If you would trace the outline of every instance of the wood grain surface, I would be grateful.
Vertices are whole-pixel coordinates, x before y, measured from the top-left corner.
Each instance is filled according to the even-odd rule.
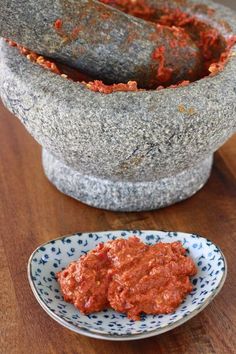
[[[0,105],[0,233],[1,237],[0,256],[1,334],[0,352],[5,354],[16,353],[39,353],[124,354],[159,353],[197,353],[201,354],[220,353],[235,353],[236,343],[235,331],[236,321],[236,268],[235,263],[236,251],[236,135],[216,154],[212,176],[206,186],[192,198],[179,204],[158,211],[137,213],[116,213],[95,209],[80,203],[58,192],[47,180],[43,173],[41,162],[41,148],[29,135],[17,120]],[[28,258],[33,250],[41,243],[60,235],[81,231],[109,230],[122,228],[179,230],[189,232],[194,232],[207,236],[221,247],[227,258],[229,269],[228,277],[224,288],[214,301],[200,314],[179,328],[160,336],[135,342],[109,342],[87,338],[73,333],[57,324],[42,310],[34,298],[27,281],[26,267]]]
[[[44,175],[41,164],[41,148],[31,137],[20,123],[0,103],[0,279],[1,316],[0,321],[0,354],[7,354],[71,354],[147,354],[162,353],[221,354],[236,353],[236,246],[236,136],[232,137],[216,154],[212,175],[207,184],[201,191],[187,201],[158,211],[135,213],[115,213],[92,208],[76,201],[58,192],[48,181]],[[148,339],[131,342],[111,342],[87,338],[72,332],[62,327],[53,320],[40,308],[33,295],[28,284],[26,268],[28,259],[31,253],[39,244],[57,236],[75,232],[123,229],[159,229],[193,232],[206,236],[221,247],[228,261],[228,276],[222,291],[204,311],[183,325],[165,334]],[[236,2],[228,0],[226,4],[236,6]]]

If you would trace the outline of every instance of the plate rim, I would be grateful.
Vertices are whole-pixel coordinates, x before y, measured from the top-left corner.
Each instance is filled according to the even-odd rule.
[[[114,341],[125,341],[143,339],[162,334],[171,330],[183,324],[197,315],[218,295],[222,288],[227,277],[228,267],[226,259],[220,247],[209,239],[195,233],[190,233],[179,231],[155,230],[135,230],[129,229],[124,230],[119,230],[96,231],[82,232],[78,232],[57,237],[40,244],[30,255],[27,266],[27,274],[30,287],[36,299],[39,304],[49,316],[64,327],[76,333],[93,338]],[[70,237],[81,236],[85,234],[119,233],[124,232],[133,233],[138,231],[148,233],[156,233],[160,232],[165,233],[173,233],[187,235],[194,235],[196,238],[211,242],[220,252],[224,263],[224,269],[222,277],[220,280],[219,284],[212,294],[208,298],[208,299],[201,304],[187,316],[181,318],[172,324],[159,329],[155,329],[151,331],[134,334],[121,334],[115,335],[106,333],[104,334],[98,331],[84,327],[72,325],[50,310],[41,298],[32,279],[31,272],[31,268],[32,260],[37,251],[42,247],[49,244],[53,241],[58,241]]]

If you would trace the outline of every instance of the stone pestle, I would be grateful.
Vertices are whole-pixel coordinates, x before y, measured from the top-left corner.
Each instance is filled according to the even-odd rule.
[[[165,86],[187,80],[193,80],[198,78],[201,67],[201,54],[196,45],[182,29],[158,25],[126,14],[116,9],[95,0],[28,0],[0,0],[1,11],[0,16],[0,36],[14,41],[44,56],[52,58],[79,70],[96,79],[102,80],[108,84],[135,80],[140,88],[155,88],[160,85]]]

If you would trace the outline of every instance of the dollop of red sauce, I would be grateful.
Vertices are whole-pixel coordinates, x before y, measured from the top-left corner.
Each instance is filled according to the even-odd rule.
[[[236,43],[236,36],[230,36],[227,38],[223,38],[218,29],[213,28],[206,24],[198,18],[179,10],[181,9],[172,10],[166,7],[159,11],[146,4],[145,0],[99,0],[106,4],[117,8],[126,13],[143,19],[149,21],[156,22],[158,26],[166,26],[173,31],[177,39],[179,33],[183,39],[183,32],[186,32],[186,39],[190,36],[195,42],[200,49],[204,65],[201,78],[208,76],[214,76],[223,70],[232,53],[232,48]],[[143,89],[139,88],[136,81],[128,81],[128,83],[117,83],[108,85],[102,81],[89,77],[85,74],[61,64],[53,61],[27,49],[8,39],[9,45],[17,47],[22,54],[26,56],[29,60],[38,64],[47,69],[67,79],[82,83],[89,90],[105,94],[109,94],[119,91],[146,91]],[[152,59],[159,61],[157,76],[162,85],[157,87],[156,90],[161,90],[167,88],[175,88],[189,85],[190,81],[184,80],[176,84],[167,86],[165,83],[170,82],[173,70],[165,65],[166,60],[165,55],[165,46],[156,48],[152,54]],[[64,38],[63,19],[56,19],[52,25],[55,30]],[[66,38],[73,39],[77,38],[79,34],[79,28],[76,27]],[[173,49],[178,45],[186,45],[185,41],[181,44],[179,40],[172,40]],[[206,8],[206,12],[210,17],[214,12],[214,10]]]
[[[158,73],[157,71],[157,76],[160,82],[163,83],[167,82],[171,80],[172,72],[173,74],[173,69],[165,66],[165,47],[163,46],[156,48],[152,54],[153,59],[158,61],[159,62]]]
[[[150,246],[141,242],[139,238],[134,236],[127,239],[119,239],[100,244],[93,250],[84,255],[77,261],[72,262],[68,267],[57,274],[57,278],[65,301],[73,303],[82,313],[88,314],[102,310],[110,306],[117,311],[127,314],[130,319],[139,320],[142,313],[151,314],[167,314],[172,312],[179,306],[186,296],[194,288],[189,278],[197,273],[197,269],[192,259],[186,256],[186,250],[180,242],[166,243],[159,243]]]
[[[150,6],[146,4],[145,0],[98,0],[101,2],[108,5],[115,7],[124,12],[131,15],[148,21],[152,21],[155,19],[156,11],[155,9]]]

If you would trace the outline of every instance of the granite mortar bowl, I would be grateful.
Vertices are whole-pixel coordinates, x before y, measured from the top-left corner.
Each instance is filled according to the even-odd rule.
[[[211,171],[213,153],[236,131],[236,46],[233,47],[232,54],[223,71],[212,77],[207,77],[184,87],[164,89],[160,91],[118,92],[107,95],[90,91],[81,84],[65,79],[30,62],[15,49],[1,41],[0,56],[0,91],[3,102],[13,114],[17,116],[32,135],[43,147],[43,167],[48,178],[60,191],[90,205],[105,209],[121,211],[137,211],[154,209],[166,206],[190,197],[206,183]],[[201,6],[196,7],[197,15],[221,29],[222,33],[236,33],[236,18],[231,10],[207,0],[201,0]],[[184,6],[185,12],[192,5],[200,3],[195,0],[189,0]],[[205,4],[216,11],[208,19]],[[171,1],[171,6],[182,6],[178,0]]]

